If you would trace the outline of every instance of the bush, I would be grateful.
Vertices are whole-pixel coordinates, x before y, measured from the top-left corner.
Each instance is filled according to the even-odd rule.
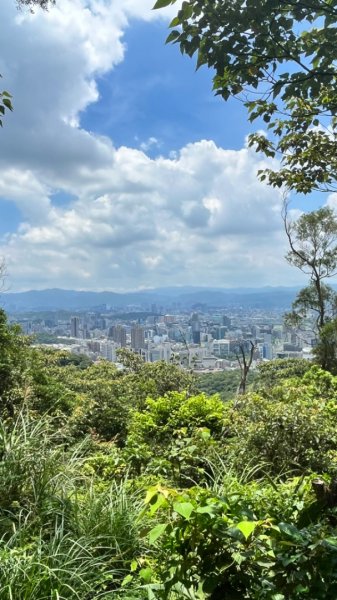
[[[247,395],[232,413],[231,417],[232,423],[230,427],[232,436],[231,446],[234,463],[240,471],[240,466],[252,461],[256,464],[262,461],[266,467],[272,474],[302,472],[307,470],[317,472],[334,472],[336,466],[331,459],[336,455],[337,445],[336,425],[337,397],[337,379],[317,367],[312,367],[301,380],[289,380],[269,391]]]
[[[334,599],[337,587],[337,539],[334,528],[323,521],[300,528],[296,523],[276,521],[269,518],[261,517],[247,505],[246,498],[230,492],[220,497],[201,489],[191,490],[183,494],[175,490],[158,487],[149,490],[146,500],[149,519],[157,515],[157,522],[149,533],[149,543],[153,550],[148,586],[149,590],[155,590],[155,597],[164,600],[168,598],[193,598],[197,600],[233,600],[243,598],[254,600],[297,600],[307,598],[318,600]]]
[[[185,393],[171,392],[157,399],[147,398],[146,407],[143,411],[135,411],[132,416],[125,453],[126,457],[138,474],[145,469],[149,472],[174,480],[180,485],[186,485],[196,481],[200,481],[210,470],[210,463],[221,449],[220,441],[225,420],[226,408],[218,396],[207,397],[203,394],[189,397]]]

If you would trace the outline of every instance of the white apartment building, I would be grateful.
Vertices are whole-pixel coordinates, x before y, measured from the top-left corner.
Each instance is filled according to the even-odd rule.
[[[153,344],[149,344],[147,354],[147,358],[148,362],[162,361],[169,362],[172,356],[171,343],[165,342],[157,345]]]
[[[212,347],[213,345],[212,351],[215,357],[225,357],[230,355],[230,344],[231,340],[229,339],[221,339],[219,340],[213,340]]]
[[[100,342],[100,353],[102,357],[111,362],[115,362],[117,360],[116,351],[116,350],[118,346],[114,342],[108,341],[103,341],[105,342]]]

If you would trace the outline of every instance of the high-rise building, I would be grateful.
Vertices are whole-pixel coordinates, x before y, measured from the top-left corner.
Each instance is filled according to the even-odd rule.
[[[231,318],[225,315],[223,315],[222,320],[222,322],[223,326],[230,327],[231,325]]]
[[[115,325],[109,328],[108,337],[112,339],[115,342],[121,346],[119,347],[126,347],[126,331],[124,327],[120,325]]]
[[[192,339],[193,343],[196,344],[200,344],[200,324],[199,317],[198,313],[193,313],[191,319]]]
[[[135,350],[139,350],[145,347],[145,342],[144,329],[138,325],[131,327],[131,348]]]
[[[70,326],[71,324],[71,336],[77,338],[81,337],[80,336],[80,318],[76,316],[72,316],[74,317],[71,317]]]

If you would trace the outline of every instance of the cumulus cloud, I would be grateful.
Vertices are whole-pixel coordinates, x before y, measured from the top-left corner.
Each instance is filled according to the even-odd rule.
[[[177,283],[203,283],[210,285],[255,285],[280,282],[280,272],[283,268],[284,238],[281,227],[280,211],[282,199],[278,193],[257,181],[256,172],[261,164],[254,152],[245,148],[236,152],[216,147],[213,142],[203,141],[183,148],[175,159],[159,158],[151,159],[139,150],[123,148],[111,151],[111,166],[92,172],[97,182],[94,190],[85,173],[82,180],[76,175],[78,198],[65,207],[56,207],[51,203],[44,209],[44,220],[26,222],[19,230],[6,237],[0,252],[6,255],[10,274],[25,287],[60,286],[66,287],[123,289]],[[100,185],[104,193],[98,194]]]
[[[266,165],[252,149],[230,150],[217,147],[211,140],[187,145],[168,157],[150,158],[145,152],[158,141],[150,138],[140,149],[114,146],[113,141],[81,128],[81,114],[98,96],[97,77],[115,67],[124,57],[123,34],[130,18],[153,19],[159,16],[150,10],[153,0],[58,0],[57,7],[46,13],[16,13],[13,0],[2,0],[0,8],[3,30],[0,70],[15,98],[15,114],[6,116],[6,126],[1,134],[0,167],[0,196],[16,203],[22,214],[22,222],[16,231],[8,232],[1,241],[0,254],[5,255],[13,289],[64,287],[88,289],[133,289],[144,286],[173,284],[238,285],[258,285],[290,282],[290,271],[283,261],[285,243],[280,219],[281,199],[279,193],[257,182],[256,171]],[[62,206],[52,200],[56,191],[75,198]]]

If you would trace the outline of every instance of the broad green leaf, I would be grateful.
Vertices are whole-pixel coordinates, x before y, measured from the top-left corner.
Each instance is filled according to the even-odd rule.
[[[290,524],[286,523],[279,523],[279,526],[280,532],[285,534],[297,542],[299,542],[303,541],[303,537],[298,529],[294,526]]]
[[[178,503],[174,503],[173,507],[175,511],[185,518],[188,519],[190,518],[192,511],[193,513],[194,508],[192,504],[188,502],[176,502]]]
[[[162,495],[159,495],[157,498],[155,503],[150,502],[150,515],[154,515],[160,507],[168,503],[167,502],[166,498]]]
[[[240,530],[244,536],[246,540],[247,540],[249,536],[253,533],[256,528],[260,523],[260,521],[242,521],[236,525],[236,528]]]
[[[203,514],[207,513],[205,514],[213,515],[214,513],[214,511],[213,506],[209,505],[207,506],[203,506],[199,507],[196,509],[196,513]]]
[[[145,504],[154,503],[156,502],[156,498],[155,498],[158,494],[158,486],[155,486],[148,489],[146,494],[145,501],[144,499]]]
[[[139,573],[139,576],[147,583],[149,583],[151,580],[153,573],[152,569],[150,567],[146,567],[148,568],[141,569]]]
[[[149,533],[149,542],[151,545],[155,543],[158,538],[163,534],[166,529],[168,525],[168,523],[162,523],[164,524],[159,524],[152,529]]]

